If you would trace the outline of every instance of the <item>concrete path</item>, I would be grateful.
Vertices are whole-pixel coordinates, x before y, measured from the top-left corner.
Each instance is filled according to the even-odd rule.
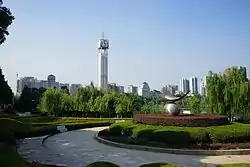
[[[178,164],[182,165],[186,167],[197,167],[197,165],[203,163],[208,163],[212,165],[208,166],[215,166],[213,164],[243,163],[250,163],[250,155],[244,155],[236,156],[238,155],[226,156],[201,156],[179,155],[170,154],[162,153],[158,153],[128,149],[114,147],[102,144],[96,141],[93,137],[97,132],[105,128],[104,126],[100,128],[93,128],[74,131],[59,134],[51,137],[47,139],[43,146],[41,143],[42,138],[35,138],[25,139],[20,142],[20,146],[18,149],[19,153],[29,161],[36,160],[43,163],[51,164],[64,165],[68,167],[83,167],[93,162],[98,161],[108,161],[113,162],[123,167],[136,167],[140,165],[145,163],[158,162],[166,162]]]

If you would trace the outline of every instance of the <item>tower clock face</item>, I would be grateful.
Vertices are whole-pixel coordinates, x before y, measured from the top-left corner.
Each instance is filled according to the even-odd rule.
[[[101,40],[100,46],[103,48],[108,48],[109,47],[109,43],[108,40]]]

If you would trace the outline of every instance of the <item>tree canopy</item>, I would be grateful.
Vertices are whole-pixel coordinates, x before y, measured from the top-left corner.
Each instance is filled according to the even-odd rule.
[[[53,88],[47,89],[42,96],[38,107],[40,111],[45,114],[57,116],[74,116],[97,117],[115,117],[118,115],[124,117],[131,117],[135,111],[139,111],[145,113],[149,112],[153,107],[156,113],[160,109],[160,103],[154,100],[131,94],[120,94],[113,92],[106,92],[99,90],[92,84],[85,87],[81,87],[75,95],[71,95],[66,91],[59,91]]]
[[[1,105],[6,104],[12,104],[13,100],[13,94],[11,89],[7,82],[8,81],[6,81],[1,68],[0,69],[0,105],[3,104]]]
[[[210,72],[210,75],[206,77],[207,82],[206,89],[207,95],[204,99],[198,95],[195,95],[186,99],[186,107],[190,109],[194,113],[200,113],[205,110],[207,113],[216,114],[226,115],[231,118],[235,117],[239,117],[242,119],[249,119],[250,115],[250,105],[249,101],[250,97],[250,82],[247,78],[246,73],[246,69],[242,67],[231,67],[226,69],[223,73],[216,73]]]
[[[0,45],[6,40],[6,36],[9,35],[8,28],[12,23],[14,19],[15,19],[10,10],[10,9],[4,6],[3,7],[3,2],[4,1],[0,0]]]

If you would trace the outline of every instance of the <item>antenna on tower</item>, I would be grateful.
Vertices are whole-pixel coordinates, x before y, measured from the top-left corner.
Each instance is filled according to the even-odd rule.
[[[104,38],[104,32],[102,32],[102,36],[101,36],[103,40]]]

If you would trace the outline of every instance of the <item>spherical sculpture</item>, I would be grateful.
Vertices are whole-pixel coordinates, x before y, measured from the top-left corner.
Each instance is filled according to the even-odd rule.
[[[170,104],[166,104],[166,109],[169,114],[175,115],[179,115],[180,113],[180,106],[176,104],[172,103],[168,103]]]

